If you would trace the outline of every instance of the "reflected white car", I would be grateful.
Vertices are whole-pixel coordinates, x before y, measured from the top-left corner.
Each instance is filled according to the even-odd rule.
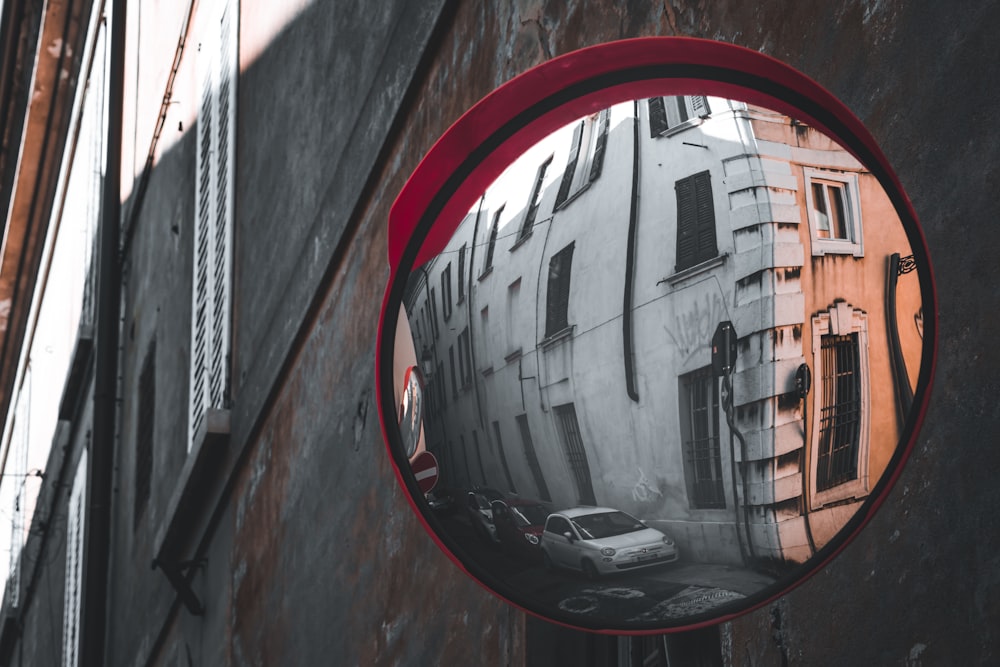
[[[546,568],[561,567],[581,571],[589,578],[677,561],[679,554],[673,539],[658,530],[649,527],[631,515],[611,508],[595,507],[578,507],[551,514],[547,519],[541,538],[541,547]]]

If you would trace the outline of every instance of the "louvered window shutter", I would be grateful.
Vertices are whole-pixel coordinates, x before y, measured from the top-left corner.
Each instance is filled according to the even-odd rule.
[[[574,175],[579,157],[581,143],[584,126],[584,122],[581,121],[576,127],[573,134],[571,146],[566,168],[558,191],[555,203],[555,207],[560,206],[568,198],[573,181]]]
[[[648,106],[650,129],[650,137],[654,138],[659,136],[668,129],[666,110],[663,97],[648,98]]]
[[[704,118],[711,114],[707,97],[703,96],[690,96],[689,99],[692,112],[695,117]]]
[[[76,667],[79,663],[79,632],[82,584],[83,542],[85,523],[85,505],[87,481],[87,450],[83,449],[78,463],[67,509],[65,545],[66,549],[66,562],[64,592],[64,604],[61,666],[66,667]]]
[[[594,151],[589,177],[589,181],[592,182],[598,178],[602,171],[609,129],[610,115],[610,109],[604,109],[599,116],[599,124],[597,142]]]
[[[680,271],[717,256],[715,221],[710,175],[707,170],[676,182],[675,187],[677,202],[677,257],[675,270]]]
[[[188,445],[189,450],[208,408],[224,408],[228,402],[231,335],[231,287],[236,89],[238,68],[237,31],[238,6],[236,2],[224,1],[206,8],[211,13],[197,55],[197,62],[200,99],[198,122],[196,166],[196,208],[194,238],[194,258],[189,432]]]

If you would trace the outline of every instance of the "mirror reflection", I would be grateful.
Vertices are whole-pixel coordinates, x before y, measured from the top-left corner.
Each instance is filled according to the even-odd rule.
[[[681,621],[734,605],[771,585],[825,547],[855,514],[888,467],[910,408],[921,360],[922,311],[918,280],[906,234],[893,205],[873,175],[832,138],[779,112],[717,97],[677,96],[628,101],[586,116],[554,133],[522,155],[483,194],[438,255],[409,274],[403,307],[419,372],[409,375],[400,408],[405,440],[415,451],[422,425],[424,446],[437,458],[439,478],[425,509],[466,558],[517,593],[516,602],[538,612],[557,610],[593,627]]]

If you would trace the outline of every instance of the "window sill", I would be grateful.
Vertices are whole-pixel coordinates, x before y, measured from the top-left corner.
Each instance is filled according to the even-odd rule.
[[[522,357],[522,348],[517,348],[517,349],[507,354],[504,358],[506,363],[510,363]]]
[[[206,413],[203,425],[196,435],[192,448],[178,477],[176,486],[170,499],[164,519],[157,532],[154,543],[154,563],[175,563],[182,559],[181,552],[191,534],[200,523],[201,515],[209,505],[211,498],[212,481],[224,459],[230,436],[230,414],[228,410],[210,409]]]
[[[849,240],[827,239],[820,239],[813,235],[811,250],[812,257],[819,257],[827,255],[850,255],[860,259],[864,257],[863,247],[859,244]]]
[[[533,234],[533,230],[529,230],[528,232],[520,236],[519,237],[509,250],[509,252],[513,252],[527,242]]]
[[[672,136],[694,127],[700,126],[704,119],[700,117],[695,117],[669,128],[660,133],[656,138],[664,138]]]
[[[492,274],[493,270],[493,266],[489,266],[478,276],[477,280],[480,281],[484,280],[487,277]]]
[[[687,279],[723,265],[726,261],[727,255],[723,254],[676,272],[675,273],[660,280],[658,284],[665,282],[672,286],[684,281]]]
[[[590,188],[591,183],[589,182],[579,188],[567,197],[567,199],[560,203],[554,210],[559,211],[563,210]]]
[[[573,336],[575,329],[575,325],[570,325],[548,336],[542,340],[540,344],[543,350],[547,350]]]

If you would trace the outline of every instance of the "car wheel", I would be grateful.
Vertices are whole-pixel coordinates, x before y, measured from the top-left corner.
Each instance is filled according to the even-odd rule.
[[[551,572],[555,570],[555,566],[551,558],[547,552],[543,550],[542,552],[543,564],[546,570]]]
[[[582,570],[585,577],[589,580],[595,580],[598,578],[599,574],[593,562],[588,559],[583,559],[581,565]]]

